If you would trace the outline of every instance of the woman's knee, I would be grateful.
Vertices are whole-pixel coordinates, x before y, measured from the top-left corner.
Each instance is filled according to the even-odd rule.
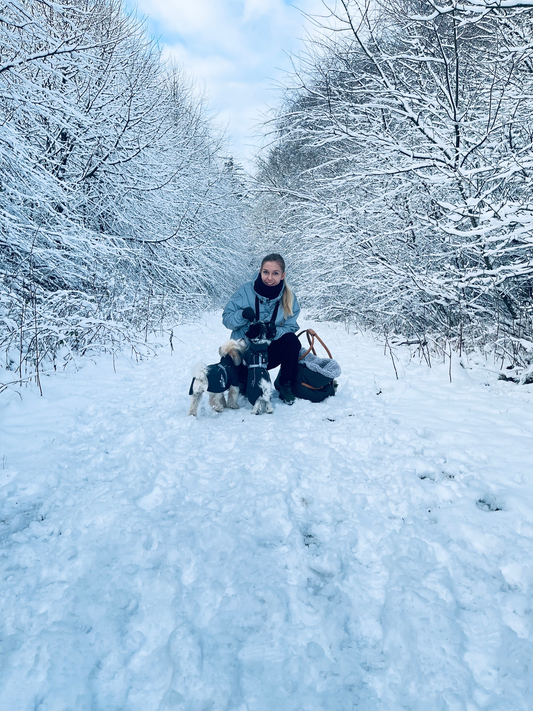
[[[282,343],[284,347],[294,349],[299,351],[301,347],[300,341],[296,334],[292,332],[290,332],[282,335],[278,340],[281,346]]]

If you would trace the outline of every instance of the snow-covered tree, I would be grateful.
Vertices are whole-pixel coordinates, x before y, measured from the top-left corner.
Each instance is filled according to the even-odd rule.
[[[260,165],[261,192],[277,197],[277,213],[282,219],[282,234],[289,250],[301,255],[299,279],[305,291],[313,294],[313,304],[320,313],[364,318],[371,324],[403,330],[426,331],[458,335],[466,325],[475,335],[523,329],[531,320],[532,237],[531,167],[532,51],[530,11],[519,8],[502,9],[503,3],[482,7],[451,2],[438,4],[424,0],[386,0],[376,3],[339,0],[331,10],[331,26],[307,46],[307,52],[296,66],[283,108],[273,122],[278,140]]]
[[[133,330],[145,330],[167,318],[177,318],[223,298],[242,277],[248,258],[245,193],[235,170],[229,171],[224,139],[209,122],[205,102],[182,70],[162,64],[157,45],[147,37],[142,23],[125,12],[119,0],[7,0],[0,11],[0,270],[3,278],[0,294],[0,347],[19,351],[15,361],[22,378],[22,361],[28,366],[63,347],[83,351],[88,347],[120,340]]]

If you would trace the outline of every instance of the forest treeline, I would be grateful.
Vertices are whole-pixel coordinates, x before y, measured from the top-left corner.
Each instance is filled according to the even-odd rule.
[[[205,103],[183,71],[162,62],[158,45],[147,36],[143,22],[125,12],[120,0],[7,0],[0,4],[0,352],[14,379],[34,374],[40,364],[52,365],[95,347],[111,347],[163,324],[199,311],[224,296],[242,280],[248,264],[248,238],[242,172],[226,154],[223,138],[212,126]]]
[[[533,19],[531,3],[518,0],[466,2],[453,0],[338,0],[326,3],[331,15],[318,20],[319,30],[307,43],[286,83],[282,105],[269,124],[269,141],[259,166],[257,217],[265,243],[276,240],[292,265],[291,278],[317,316],[350,320],[388,334],[396,333],[420,345],[442,343],[456,348],[495,347],[505,361],[527,370],[533,356],[532,308],[533,304]]]
[[[0,3],[0,354],[14,382],[37,375],[39,367],[53,368],[96,347],[115,348],[222,301],[249,275],[254,259],[275,248],[284,253],[300,300],[315,317],[345,320],[413,344],[430,360],[432,350],[484,348],[497,352],[517,380],[533,379],[533,0],[325,0],[323,14],[287,80],[281,102],[266,127],[267,145],[260,157],[254,186],[229,156],[223,137],[210,120],[207,106],[183,70],[162,62],[159,48],[136,17],[126,13],[120,0],[5,0]]]

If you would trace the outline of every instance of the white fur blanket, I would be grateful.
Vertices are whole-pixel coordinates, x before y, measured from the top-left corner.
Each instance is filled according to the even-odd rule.
[[[332,379],[341,375],[341,368],[339,364],[336,360],[328,358],[323,358],[316,356],[310,351],[306,356],[299,361],[311,370],[321,374],[328,378]],[[300,352],[300,358],[307,349],[302,348]]]

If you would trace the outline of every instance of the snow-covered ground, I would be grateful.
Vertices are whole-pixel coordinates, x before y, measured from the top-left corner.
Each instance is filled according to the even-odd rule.
[[[447,363],[428,368],[398,349],[398,381],[388,354],[369,337],[347,333],[342,325],[314,324],[344,368],[337,396],[319,405],[300,401],[290,408],[274,398],[274,415],[251,416],[250,406],[216,415],[203,403],[198,419],[187,417],[190,369],[196,361],[216,362],[217,346],[228,336],[217,313],[176,329],[173,356],[167,344],[154,360],[133,361],[103,357],[79,370],[43,379],[44,397],[33,387],[0,396],[0,708],[11,711],[352,711],[512,711],[533,710],[533,388],[502,382],[482,363],[463,369],[455,359],[450,384]]]

